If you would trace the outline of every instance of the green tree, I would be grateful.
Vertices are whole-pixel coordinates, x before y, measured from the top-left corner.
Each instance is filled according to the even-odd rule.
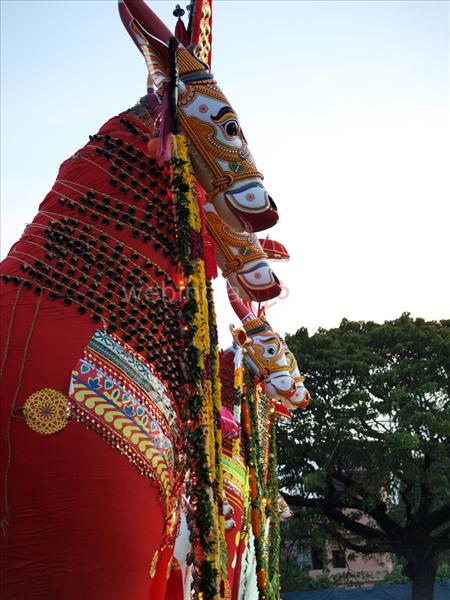
[[[295,413],[292,422],[279,431],[279,457],[281,484],[286,499],[299,518],[305,521],[305,529],[314,528],[348,549],[365,554],[392,553],[404,563],[403,573],[413,582],[413,600],[431,600],[439,557],[450,545],[450,321],[430,322],[404,314],[399,319],[381,324],[343,320],[339,328],[319,331],[310,337],[304,328],[286,339],[295,355],[314,399],[308,410]]]

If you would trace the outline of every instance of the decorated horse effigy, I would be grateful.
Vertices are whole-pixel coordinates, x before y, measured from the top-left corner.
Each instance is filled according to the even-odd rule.
[[[255,235],[278,221],[277,207],[264,187],[235,113],[211,72],[211,0],[191,1],[188,28],[184,27],[179,6],[175,37],[142,0],[120,0],[119,14],[127,31],[144,58],[148,69],[147,93],[136,105],[111,119],[61,166],[56,180],[34,217],[2,263],[1,322],[1,596],[3,600],[107,600],[153,600],[278,598],[279,518],[289,518],[289,510],[277,492],[275,422],[310,401],[294,356],[268,322],[261,304],[279,295],[282,288],[268,261],[288,258],[283,245]],[[217,277],[217,266],[227,280],[229,298],[243,328],[232,328],[232,346],[219,353],[211,278]]]

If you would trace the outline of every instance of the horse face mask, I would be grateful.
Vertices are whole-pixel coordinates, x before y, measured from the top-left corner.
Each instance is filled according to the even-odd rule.
[[[235,111],[217,84],[207,65],[201,61],[192,53],[180,45],[175,53],[179,73],[178,94],[178,115],[181,129],[187,136],[195,174],[207,194],[207,200],[212,202],[217,212],[229,225],[238,230],[259,231],[273,226],[278,220],[277,207],[263,185],[263,177],[256,167]],[[146,60],[151,85],[155,87],[159,96],[163,98],[165,86],[170,79],[169,54],[168,41],[173,35],[142,0],[120,0],[119,9],[124,25]]]

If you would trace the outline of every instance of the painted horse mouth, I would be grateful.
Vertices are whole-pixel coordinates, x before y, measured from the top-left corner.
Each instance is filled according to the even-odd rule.
[[[278,297],[282,290],[280,283],[276,275],[272,271],[270,274],[270,281],[268,281],[259,285],[255,282],[249,282],[246,277],[253,272],[258,270],[263,266],[268,266],[267,263],[259,263],[252,268],[240,273],[235,274],[239,284],[254,301],[263,302]]]
[[[292,403],[294,404],[296,408],[300,408],[303,409],[307,407],[308,407],[311,402],[311,397],[310,392],[306,391],[303,398],[299,401],[295,401],[291,400]]]
[[[287,400],[289,400],[294,397],[297,391],[297,390],[295,382],[293,382],[292,386],[287,390],[281,390],[272,379],[270,382],[273,387],[278,395],[283,398]]]
[[[287,400],[289,400],[294,396],[296,392],[294,388],[294,390],[290,390],[286,392],[283,391],[279,389],[272,383],[272,384],[278,395]]]
[[[256,184],[223,193],[226,203],[229,209],[240,222],[243,228],[248,231],[261,231],[269,228],[275,225],[278,221],[279,217],[277,207],[271,196],[265,191],[261,190],[262,186]],[[264,193],[264,203],[262,206],[253,208],[250,203],[256,197],[255,192]],[[247,201],[244,206],[238,195],[243,195]]]

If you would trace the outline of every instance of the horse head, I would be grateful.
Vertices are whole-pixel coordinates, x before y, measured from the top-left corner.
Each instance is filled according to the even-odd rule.
[[[245,359],[253,374],[260,377],[265,383],[267,396],[285,403],[297,393],[296,383],[290,372],[290,363],[285,353],[285,347],[280,337],[274,331],[266,320],[257,316],[253,311],[250,304],[241,300],[231,287],[227,285],[228,295],[232,306],[243,325],[243,329],[231,328],[234,341],[246,351]]]
[[[283,521],[287,521],[293,518],[293,513],[284,498],[280,493],[278,499],[278,504],[279,518]]]
[[[213,204],[218,214],[231,226],[240,231],[260,231],[273,226],[278,220],[277,207],[262,183],[263,176],[256,167],[235,111],[218,86],[208,66],[195,56],[195,49],[185,49],[181,44],[175,52],[179,75],[177,90],[178,117],[181,129],[187,138],[195,174],[207,194],[207,200]],[[119,0],[119,11],[125,27],[145,58],[149,73],[150,84],[156,88],[158,96],[162,98],[169,82],[173,80],[173,69],[170,63],[169,40],[174,37],[169,30],[142,0]]]

